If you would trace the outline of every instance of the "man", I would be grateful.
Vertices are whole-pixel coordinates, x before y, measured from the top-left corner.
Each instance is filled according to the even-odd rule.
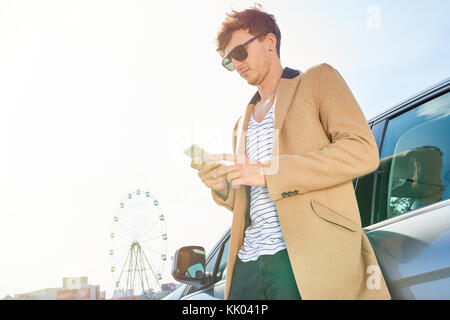
[[[226,278],[225,299],[391,299],[370,243],[361,228],[361,221],[352,182],[354,178],[373,172],[379,165],[378,149],[365,117],[346,83],[337,70],[325,63],[312,67],[303,73],[289,68],[282,68],[280,61],[280,32],[273,16],[256,7],[240,12],[233,11],[223,23],[217,37],[218,51],[223,58],[222,65],[230,71],[236,70],[249,84],[257,87],[257,91],[234,127],[233,138],[233,155],[214,155],[212,161],[200,166],[193,160],[191,167],[198,169],[199,178],[210,188],[215,202],[233,212],[233,218]],[[233,159],[236,164],[227,166],[220,164],[219,159]]]

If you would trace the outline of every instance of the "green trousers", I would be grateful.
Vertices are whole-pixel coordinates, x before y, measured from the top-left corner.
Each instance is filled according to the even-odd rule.
[[[294,277],[286,248],[273,255],[262,255],[255,261],[242,262],[237,256],[233,272],[233,276],[228,300],[302,300]]]

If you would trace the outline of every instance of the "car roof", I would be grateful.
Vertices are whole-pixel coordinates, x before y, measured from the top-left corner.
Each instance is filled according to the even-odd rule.
[[[450,77],[443,80],[438,82],[431,86],[393,105],[389,106],[383,111],[379,114],[371,118],[368,122],[376,122],[385,118],[389,116],[393,113],[399,112],[405,108],[407,108],[416,103],[421,103],[423,99],[435,93],[437,94],[443,92],[441,91],[447,90],[450,85]]]

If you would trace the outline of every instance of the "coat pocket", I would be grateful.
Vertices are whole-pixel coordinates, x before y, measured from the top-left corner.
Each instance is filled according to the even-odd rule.
[[[347,218],[325,206],[317,201],[312,199],[310,202],[313,210],[315,214],[324,220],[336,224],[349,230],[354,232],[358,230],[359,228],[357,224]]]

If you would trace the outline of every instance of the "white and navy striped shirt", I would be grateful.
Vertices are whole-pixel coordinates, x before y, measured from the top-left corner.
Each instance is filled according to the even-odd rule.
[[[275,202],[270,200],[267,186],[260,187],[250,186],[250,212],[251,224],[245,231],[244,242],[238,253],[239,259],[244,262],[256,260],[260,255],[271,255],[286,248],[286,245],[282,233],[275,204]],[[254,159],[262,162],[271,158],[273,143],[273,110],[275,102],[267,113],[263,121],[258,123],[251,114],[248,126],[246,141],[246,154],[250,159]]]

